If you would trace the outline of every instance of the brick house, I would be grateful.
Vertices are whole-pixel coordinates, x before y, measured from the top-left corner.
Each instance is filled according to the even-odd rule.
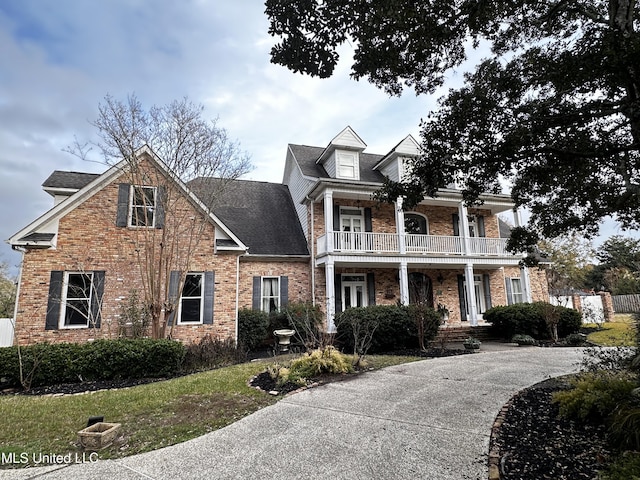
[[[123,164],[114,166],[101,175],[54,171],[42,186],[54,199],[54,207],[11,237],[8,242],[23,254],[16,313],[16,340],[21,345],[38,342],[81,341],[118,336],[121,307],[133,288],[141,291],[146,280],[139,262],[142,236],[153,249],[168,248],[166,232],[181,232],[177,218],[200,219],[197,243],[176,234],[177,256],[187,257],[183,266],[169,265],[162,294],[176,302],[176,310],[167,315],[172,338],[187,342],[209,335],[236,338],[238,308],[273,310],[293,301],[315,301],[327,314],[327,329],[332,329],[334,315],[347,307],[422,301],[448,307],[450,325],[478,325],[486,309],[498,304],[549,299],[544,272],[519,268],[520,257],[505,252],[507,230],[496,214],[514,210],[509,195],[485,195],[481,208],[467,210],[455,188],[442,190],[436,199],[427,198],[411,212],[404,212],[400,198],[393,206],[372,201],[372,194],[381,187],[385,176],[397,180],[403,175],[403,159],[418,154],[418,145],[410,135],[385,155],[364,153],[366,145],[348,126],[325,147],[288,145],[283,184],[241,180],[232,181],[222,188],[220,179],[198,178],[184,185],[146,146],[139,151],[137,167],[143,174],[134,182]],[[221,192],[212,208],[207,208],[201,199],[216,191]],[[187,244],[194,245],[187,256],[181,249]]]

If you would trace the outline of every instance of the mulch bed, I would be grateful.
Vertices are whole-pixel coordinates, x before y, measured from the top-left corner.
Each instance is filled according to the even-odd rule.
[[[568,388],[568,384],[565,378],[548,380],[522,391],[512,398],[504,415],[504,421],[492,438],[491,449],[499,452],[500,479],[508,480],[552,479],[556,480],[571,479],[596,479],[598,471],[603,469],[611,454],[606,443],[606,430],[604,425],[572,421],[558,417],[558,405],[551,402],[553,393]]]
[[[140,379],[120,379],[96,381],[87,381],[83,382],[36,387],[26,390],[13,388],[0,391],[0,395],[61,395],[76,394],[94,391],[124,388],[151,383],[169,379],[167,378],[142,378]]]

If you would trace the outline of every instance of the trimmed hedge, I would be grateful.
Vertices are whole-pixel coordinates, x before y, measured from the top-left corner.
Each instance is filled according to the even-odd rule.
[[[90,380],[105,380],[129,378],[162,377],[174,375],[181,371],[186,349],[182,343],[166,339],[117,339],[113,340],[98,340],[81,344],[67,343],[50,344],[46,343],[20,347],[20,353],[22,357],[23,376],[26,388],[66,383],[74,383]],[[5,387],[21,387],[18,346],[0,348],[0,386]]]
[[[335,321],[337,328],[338,340],[342,348],[352,352],[354,348],[354,343],[352,326],[354,322],[380,322],[374,333],[368,353],[381,353],[413,349],[417,349],[419,345],[416,323],[410,315],[409,307],[394,305],[377,305],[368,307],[350,308],[337,315]],[[426,344],[435,338],[440,322],[440,316],[435,310],[430,308],[426,317],[428,325],[426,325],[424,339]]]
[[[545,310],[552,308],[555,315],[559,315],[558,336],[562,338],[579,331],[582,324],[582,319],[580,313],[574,309],[558,306],[553,306],[544,302],[536,302],[534,303],[520,303],[507,306],[498,306],[487,310],[482,316],[485,321],[492,324],[493,334],[508,339],[516,335],[528,335],[540,340],[551,338],[544,315]]]

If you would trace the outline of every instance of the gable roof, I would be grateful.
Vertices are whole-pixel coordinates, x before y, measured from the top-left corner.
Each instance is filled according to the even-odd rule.
[[[43,182],[42,187],[46,190],[68,189],[79,190],[101,175],[100,174],[86,173],[82,172],[62,171],[56,170]]]
[[[45,182],[50,189],[66,189],[70,194],[69,199],[58,204],[25,227],[8,239],[7,242],[13,246],[37,248],[48,248],[54,245],[55,234],[51,235],[53,229],[57,231],[57,221],[117,178],[127,169],[127,160],[123,159],[102,174],[84,174],[77,172],[54,172]],[[199,209],[234,242],[234,250],[245,250],[246,246],[206,207],[166,165],[152,150],[147,144],[135,152],[137,159],[144,155],[174,184],[194,206]],[[64,187],[60,185],[74,185],[74,187]],[[81,186],[77,191],[73,192],[73,188]]]
[[[316,163],[325,150],[321,147],[306,146],[302,145],[289,144],[289,148],[299,165],[303,175],[310,177],[321,179],[332,179],[322,165]],[[383,184],[384,176],[374,168],[383,157],[383,155],[364,153],[359,153],[360,182],[377,183]],[[349,181],[357,183],[358,181],[351,180]]]
[[[309,256],[306,239],[298,219],[288,187],[282,184],[245,180],[234,180],[228,182],[215,204],[213,211],[238,237],[249,248],[248,253],[252,255],[270,255]],[[199,178],[188,183],[189,188],[197,195],[205,195],[207,191],[218,188],[222,180],[215,178]]]

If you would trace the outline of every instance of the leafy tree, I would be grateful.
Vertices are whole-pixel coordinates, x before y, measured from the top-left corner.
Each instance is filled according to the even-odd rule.
[[[239,149],[239,145],[229,139],[227,132],[213,121],[202,118],[203,107],[192,103],[186,98],[146,110],[134,95],[130,95],[124,102],[106,95],[104,103],[100,104],[98,118],[91,123],[97,130],[99,140],[91,144],[77,143],[67,150],[83,159],[88,159],[92,147],[97,147],[107,165],[121,165],[124,159],[123,175],[133,185],[149,185],[158,187],[159,201],[155,201],[142,186],[136,193],[139,207],[135,209],[136,220],[141,225],[149,225],[161,205],[164,219],[163,228],[136,228],[132,230],[142,286],[140,295],[150,317],[151,334],[154,339],[166,337],[169,317],[175,310],[195,251],[201,243],[208,241],[206,225],[210,218],[206,214],[194,215],[193,208],[212,209],[226,185],[251,169],[248,155]],[[168,170],[177,177],[172,180],[189,184],[192,189],[198,187],[197,179],[215,176],[220,179],[216,188],[198,188],[198,207],[186,199],[164,171],[144,167],[140,162],[138,154],[141,147],[147,145]],[[170,293],[171,272],[181,272],[174,291]]]
[[[16,281],[10,276],[8,263],[4,262],[0,262],[0,318],[13,318],[14,312],[14,308],[16,297]]]
[[[539,243],[539,247],[542,254],[549,259],[551,263],[547,272],[547,277],[549,281],[550,293],[555,294],[566,295],[563,291],[585,288],[586,282],[586,277],[592,269],[592,263],[595,253],[591,241],[576,233],[550,239],[544,240]]]
[[[605,241],[596,251],[596,257],[600,263],[588,274],[587,281],[590,286],[597,289],[603,288],[617,295],[623,294],[640,293],[640,240],[621,236],[613,236]]]
[[[281,39],[271,50],[272,61],[296,71],[323,77],[331,76],[338,60],[338,47],[347,42],[354,47],[352,77],[365,78],[390,94],[398,96],[406,85],[418,92],[432,94],[466,60],[471,49],[490,45],[492,54],[464,76],[465,84],[442,97],[439,109],[429,114],[422,124],[423,155],[410,165],[416,181],[401,185],[389,182],[382,195],[390,200],[404,194],[408,208],[425,196],[437,196],[438,189],[457,181],[468,204],[476,203],[482,192],[500,192],[500,178],[510,181],[515,204],[531,209],[529,234],[513,233],[510,248],[522,251],[535,244],[540,234],[550,239],[574,229],[593,236],[601,219],[609,214],[628,228],[640,227],[640,37],[637,32],[639,7],[635,0],[523,0],[499,1],[459,0],[450,2],[393,0],[313,1],[266,0],[266,13],[270,20],[269,33]]]

